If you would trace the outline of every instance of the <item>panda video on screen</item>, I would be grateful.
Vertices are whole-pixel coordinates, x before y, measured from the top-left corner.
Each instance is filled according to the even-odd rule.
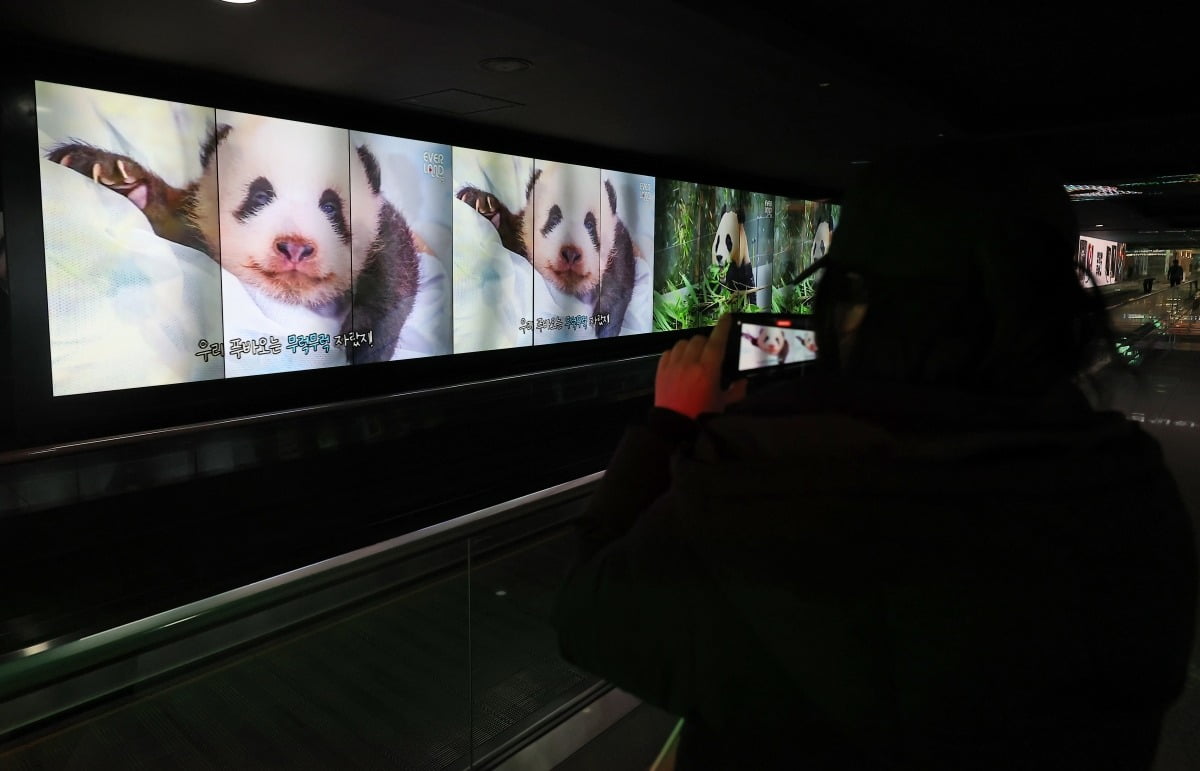
[[[357,146],[347,159],[349,144],[346,131],[260,116],[226,113],[199,151],[203,172],[184,187],[174,187],[132,157],[81,142],[61,141],[46,154],[48,159],[78,172],[124,196],[142,211],[157,236],[202,251],[239,280],[251,296],[276,307],[305,309],[344,339],[357,343],[345,347],[346,364],[391,360],[415,299],[420,278],[418,244],[404,216],[381,194],[381,167],[369,146]]]
[[[538,163],[525,183],[524,199],[517,204],[505,203],[498,194],[474,185],[462,185],[456,192],[457,199],[471,207],[494,227],[504,248],[526,259],[551,291],[586,310],[599,339],[619,335],[634,293],[637,249],[618,208],[618,197],[610,178],[600,183],[600,170],[553,162]]]
[[[755,325],[746,324],[742,329],[743,340],[738,368],[745,370],[777,365],[787,361],[789,349],[786,333],[783,328],[768,326],[760,326],[755,329]]]
[[[747,293],[756,290],[753,267],[745,226],[745,213],[741,210],[723,210],[717,224],[717,230],[711,252],[713,264],[726,269],[722,283],[723,288],[731,292]]]

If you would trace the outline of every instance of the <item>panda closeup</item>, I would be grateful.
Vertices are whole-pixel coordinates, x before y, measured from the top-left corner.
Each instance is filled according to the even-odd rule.
[[[248,115],[217,126],[200,150],[202,175],[182,188],[174,187],[130,157],[78,142],[61,143],[47,153],[47,159],[72,169],[125,196],[141,210],[158,236],[204,252],[240,281],[247,290],[275,302],[304,307],[321,314],[343,319],[341,332],[371,333],[372,345],[348,349],[348,359],[355,363],[390,360],[395,352],[401,330],[412,309],[419,281],[419,256],[406,219],[380,194],[380,166],[367,146],[357,147],[347,176],[346,155],[331,142],[299,163],[294,148],[312,146],[311,127],[289,121]]]
[[[789,346],[784,329],[764,326],[751,341],[752,345],[761,352],[760,366],[764,366],[782,363],[786,362],[789,350]]]
[[[524,202],[518,211],[507,205],[491,192],[472,186],[463,186],[455,195],[496,227],[503,247],[525,258],[554,291],[573,297],[591,308],[593,314],[607,318],[608,322],[596,326],[597,338],[619,335],[633,293],[636,270],[636,252],[631,235],[618,213],[617,194],[610,180],[603,180],[603,196],[594,195],[587,169],[547,161],[533,171],[526,185]]]
[[[721,286],[732,292],[745,292],[755,288],[754,276],[744,224],[744,215],[743,211],[723,210],[719,220],[711,254],[713,264],[721,267],[729,266]]]

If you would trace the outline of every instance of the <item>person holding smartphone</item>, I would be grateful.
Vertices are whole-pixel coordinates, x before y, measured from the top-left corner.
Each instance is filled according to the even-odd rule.
[[[564,659],[685,720],[675,768],[688,769],[1089,769],[1151,769],[1164,713],[1183,691],[1196,616],[1197,572],[1193,525],[1158,445],[1139,425],[1099,404],[1087,375],[1111,351],[1112,337],[1102,299],[1080,285],[1075,269],[1077,224],[1062,184],[1022,158],[962,145],[895,153],[870,165],[847,196],[816,286],[816,371],[747,391],[746,381],[720,382],[731,319],[674,346],[659,359],[653,407],[642,424],[629,427],[583,517],[578,558],[559,593],[554,618]],[[1095,472],[1098,463],[1124,470],[1120,484],[1109,484]],[[1017,266],[1033,259],[1044,280],[1028,283]]]

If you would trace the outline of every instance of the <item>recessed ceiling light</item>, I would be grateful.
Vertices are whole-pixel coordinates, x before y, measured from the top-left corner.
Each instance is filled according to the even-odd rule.
[[[484,59],[479,62],[479,66],[483,69],[494,72],[500,72],[504,73],[520,71],[528,69],[532,67],[532,62],[523,58],[513,57],[493,57]]]
[[[223,2],[234,4],[249,4],[257,1],[255,0],[223,0]]]
[[[1098,224],[1094,226],[1097,228],[1102,228],[1105,226],[1102,224]]]

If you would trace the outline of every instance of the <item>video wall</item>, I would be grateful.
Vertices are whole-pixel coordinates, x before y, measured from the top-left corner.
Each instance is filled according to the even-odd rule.
[[[708,326],[727,310],[807,312],[814,282],[794,279],[831,244],[840,209],[835,205],[334,127],[39,81],[35,85],[53,394],[58,396],[609,338]]]

